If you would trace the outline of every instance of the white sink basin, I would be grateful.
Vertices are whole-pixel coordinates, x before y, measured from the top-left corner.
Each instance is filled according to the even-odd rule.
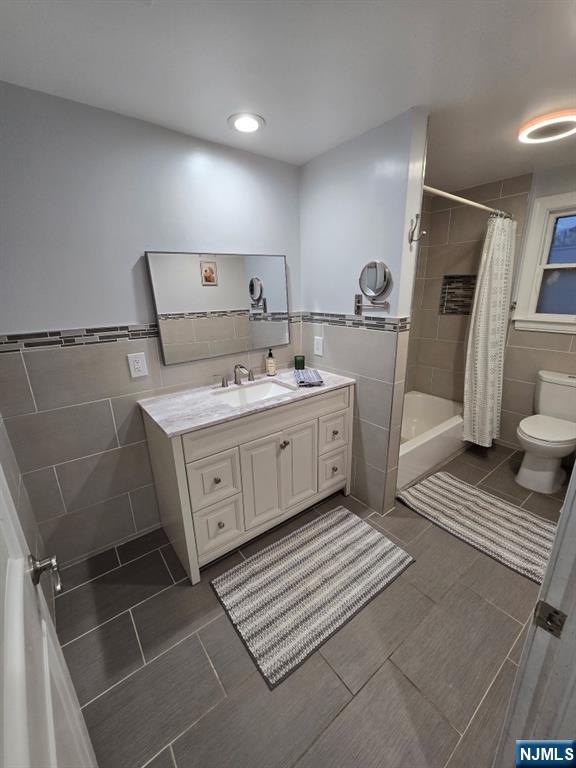
[[[269,381],[262,381],[242,385],[229,390],[215,391],[213,395],[229,405],[237,407],[245,405],[278,396],[287,395],[298,387],[281,382]]]

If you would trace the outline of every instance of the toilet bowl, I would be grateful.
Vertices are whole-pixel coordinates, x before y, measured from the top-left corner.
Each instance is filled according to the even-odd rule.
[[[536,387],[535,404],[536,415],[524,418],[517,427],[517,437],[525,453],[521,466],[516,477],[516,483],[528,489],[547,494],[557,492],[566,479],[566,474],[561,465],[561,459],[576,451],[576,376],[548,371],[539,371]]]

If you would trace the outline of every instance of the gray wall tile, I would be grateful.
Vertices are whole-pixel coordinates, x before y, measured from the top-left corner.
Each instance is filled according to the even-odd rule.
[[[65,508],[58,484],[54,467],[47,467],[24,475],[22,479],[28,493],[31,504],[38,522],[47,520],[65,513]]]
[[[374,510],[381,512],[382,508],[386,483],[386,472],[382,470],[372,467],[365,462],[354,457],[353,460],[353,471],[352,494],[354,496]]]
[[[130,492],[129,494],[132,506],[136,528],[138,532],[152,527],[160,523],[158,504],[154,486],[150,485]]]
[[[152,483],[152,475],[146,443],[139,443],[58,465],[56,469],[66,505],[69,511],[93,504]]]
[[[356,458],[381,470],[385,470],[387,466],[387,458],[389,435],[389,430],[361,420],[354,419],[353,444],[353,453]]]
[[[160,385],[160,370],[157,339],[143,339],[142,340],[90,345],[78,347],[28,351],[23,353],[37,405],[41,410],[96,400],[101,398],[154,388]],[[126,354],[145,351],[149,372],[148,376],[134,379],[130,378]]]
[[[0,354],[0,417],[13,416],[32,412],[36,410],[26,373],[22,357],[18,352]]]
[[[25,472],[103,451],[118,446],[109,402],[105,400],[95,402],[10,418],[5,422],[21,471]]]
[[[63,564],[110,545],[135,533],[130,503],[127,494],[39,524],[44,539],[46,550],[52,554],[56,554]]]

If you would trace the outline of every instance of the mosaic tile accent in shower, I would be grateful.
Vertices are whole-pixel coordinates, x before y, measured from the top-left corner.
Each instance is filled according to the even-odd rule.
[[[81,346],[90,344],[113,343],[119,341],[158,337],[158,327],[156,323],[144,323],[142,324],[94,327],[79,329],[73,329],[50,331],[42,331],[19,334],[10,334],[0,335],[0,353],[36,348]]]
[[[469,315],[472,310],[476,281],[476,275],[444,275],[442,284],[439,310],[439,314],[444,315]]]

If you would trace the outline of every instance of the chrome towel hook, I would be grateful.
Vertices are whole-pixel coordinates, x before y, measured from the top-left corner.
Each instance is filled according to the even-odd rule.
[[[419,213],[415,215],[415,219],[411,219],[409,232],[408,235],[408,241],[410,245],[421,240],[421,238],[428,234],[426,230],[420,230],[418,236],[416,236],[416,232],[419,228],[420,215]]]

